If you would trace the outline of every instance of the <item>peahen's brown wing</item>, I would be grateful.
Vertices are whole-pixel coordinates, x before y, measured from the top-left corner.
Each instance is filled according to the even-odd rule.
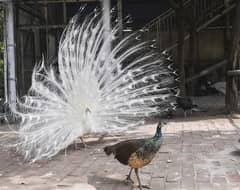
[[[143,146],[146,141],[146,139],[135,139],[133,140],[129,140],[121,142],[115,145],[114,144],[115,152],[115,158],[120,162],[123,164],[128,165],[128,160],[132,153],[136,152],[141,146]]]

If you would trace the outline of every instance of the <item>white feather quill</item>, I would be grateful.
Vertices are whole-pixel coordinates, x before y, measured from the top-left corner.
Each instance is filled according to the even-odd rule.
[[[12,133],[17,135],[17,142],[13,145],[24,155],[27,160],[36,160],[50,158],[69,145],[78,137],[88,133],[100,133],[122,131],[139,124],[147,117],[158,116],[174,107],[175,92],[176,86],[174,71],[169,67],[166,57],[151,49],[148,42],[142,42],[138,40],[139,35],[137,33],[127,36],[118,43],[116,39],[118,31],[118,27],[114,26],[108,38],[104,40],[104,32],[103,23],[100,11],[90,15],[80,23],[80,14],[75,15],[71,20],[62,35],[59,46],[58,57],[58,71],[52,67],[47,67],[44,61],[35,67],[32,76],[32,86],[27,96],[18,100],[16,109],[12,108],[12,112],[21,119],[18,129]],[[109,53],[109,44],[111,42],[111,50]]]

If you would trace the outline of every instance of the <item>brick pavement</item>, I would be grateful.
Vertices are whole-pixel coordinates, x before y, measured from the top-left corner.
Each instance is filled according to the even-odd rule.
[[[240,190],[240,144],[238,140],[240,137],[240,119],[232,119],[226,116],[218,116],[214,117],[196,117],[184,119],[176,119],[170,120],[167,126],[163,129],[164,135],[164,142],[159,152],[151,164],[142,169],[140,175],[143,184],[149,184],[152,190],[236,190]],[[102,150],[103,146],[125,139],[147,137],[155,132],[155,124],[150,124],[116,137],[110,136],[106,137],[103,143],[96,142],[94,138],[86,138],[91,147],[84,150],[81,148],[74,150],[70,147],[65,154],[64,152],[59,154],[50,161],[44,161],[31,164],[23,162],[22,158],[12,151],[0,150],[0,190],[61,190],[89,190],[93,189],[102,190],[126,190],[139,189],[123,182],[128,171],[128,167],[122,165],[111,157],[106,157]],[[134,181],[137,183],[135,176]]]

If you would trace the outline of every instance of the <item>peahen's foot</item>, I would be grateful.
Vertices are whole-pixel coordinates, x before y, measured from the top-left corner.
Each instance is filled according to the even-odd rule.
[[[80,143],[75,143],[74,145],[74,149],[77,150],[85,149],[90,148],[91,148],[91,146],[86,144],[87,143],[78,144]]]
[[[129,183],[134,184],[134,182],[128,174],[127,177],[125,180],[126,183]]]
[[[139,170],[140,169],[136,168],[134,169],[137,177],[139,186],[138,186],[140,190],[144,189],[143,188],[149,189],[151,188],[147,185],[142,185],[139,177]]]
[[[134,182],[131,178],[131,175],[133,168],[130,168],[129,174],[128,174],[126,179],[124,180],[128,183],[134,184]]]
[[[138,186],[140,190],[142,190],[142,188],[149,189],[150,189],[150,186],[148,185],[140,185],[142,186]]]
[[[83,137],[80,137],[80,139],[82,143],[84,149],[90,148],[91,146],[86,144],[84,140],[83,141]]]
[[[105,133],[101,135],[98,139],[98,143],[103,143],[104,141],[104,139],[107,135],[107,133]]]
[[[84,150],[85,149],[87,149],[91,148],[91,146],[86,144],[85,142],[83,145]]]

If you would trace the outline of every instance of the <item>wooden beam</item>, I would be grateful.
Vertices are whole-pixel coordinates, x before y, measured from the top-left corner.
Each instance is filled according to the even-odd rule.
[[[227,64],[228,61],[226,60],[224,60],[220,62],[216,64],[213,64],[215,65],[208,67],[210,68],[205,69],[199,73],[194,76],[187,79],[186,78],[186,83],[188,83],[192,81],[202,77],[210,73],[223,66]]]
[[[223,11],[217,15],[213,17],[213,18],[209,20],[205,23],[201,25],[198,27],[197,27],[196,31],[199,32],[203,29],[207,27],[212,23],[223,16],[236,7],[236,3],[233,4]],[[176,48],[178,44],[176,42],[175,44],[166,49],[166,51],[170,51]],[[184,41],[185,40],[189,39],[190,35],[188,34],[184,37]]]
[[[17,26],[18,29],[23,30],[28,30],[43,29],[56,29],[63,28],[67,25],[65,24],[61,24],[59,25],[21,25]]]
[[[221,12],[212,18],[208,20],[208,21],[197,28],[197,32],[198,32],[205,28],[212,23],[220,18],[224,15],[226,14],[234,8],[236,7],[236,4],[235,3],[233,4],[226,9],[225,9]]]
[[[42,15],[39,14],[36,10],[28,8],[30,7],[28,6],[22,5],[18,7],[20,8],[18,9],[20,9],[28,14],[33,17],[37,18],[42,21],[44,21],[44,17],[43,19]]]
[[[47,4],[54,3],[78,3],[87,2],[85,3],[90,2],[98,2],[101,0],[48,0],[47,3]],[[21,1],[18,3],[23,4],[27,4],[31,3],[29,4],[38,3],[45,4],[45,1],[43,0],[29,0],[27,1]],[[5,0],[7,1],[9,0]]]
[[[227,71],[227,75],[230,76],[240,76],[240,69],[236,69],[238,70],[231,70]]]

